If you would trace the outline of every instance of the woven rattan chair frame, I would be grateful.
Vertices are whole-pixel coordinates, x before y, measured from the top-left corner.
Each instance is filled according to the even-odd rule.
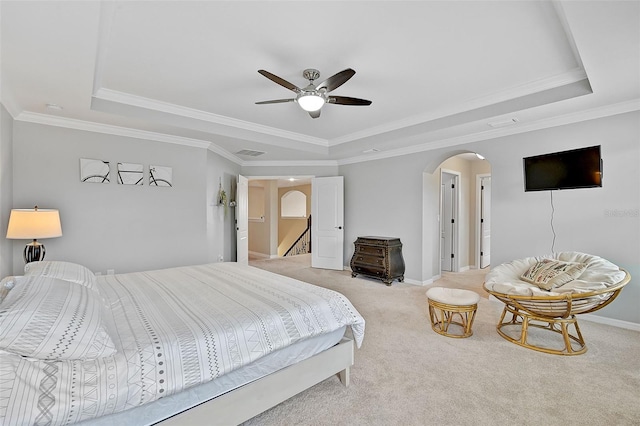
[[[472,327],[475,317],[477,309],[477,304],[469,305],[456,305],[446,304],[428,298],[430,320],[434,331],[444,336],[456,338],[464,338],[469,337],[473,334]],[[448,331],[451,324],[457,325],[462,328],[462,334],[457,334]],[[457,314],[459,321],[453,319]]]
[[[545,296],[511,295],[490,290],[483,284],[484,290],[503,302],[505,306],[500,319],[496,327],[498,332],[502,337],[511,342],[527,348],[551,354],[562,355],[578,355],[586,352],[587,348],[578,325],[576,315],[594,312],[610,304],[620,293],[622,289],[630,280],[630,274],[625,271],[625,276],[621,281],[610,287],[604,289],[582,293],[567,293]],[[561,334],[565,346],[562,350],[538,346],[528,341],[528,333],[530,326]],[[519,327],[520,338],[516,339],[506,334],[502,329],[511,326]],[[509,313],[511,315],[510,319],[506,319]]]

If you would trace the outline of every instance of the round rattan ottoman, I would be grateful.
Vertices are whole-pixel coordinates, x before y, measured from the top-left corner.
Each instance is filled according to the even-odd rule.
[[[429,308],[429,315],[433,330],[438,333],[447,337],[462,338],[470,337],[473,334],[472,327],[480,297],[477,293],[467,290],[451,288],[433,287],[426,292]],[[452,323],[455,327],[450,330]]]

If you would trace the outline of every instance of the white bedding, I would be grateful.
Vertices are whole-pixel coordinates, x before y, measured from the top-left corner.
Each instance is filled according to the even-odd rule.
[[[150,426],[168,418],[212,399],[227,392],[238,388],[286,367],[306,359],[335,345],[343,338],[346,326],[331,333],[319,335],[298,342],[292,345],[271,353],[249,364],[209,382],[194,386],[177,393],[128,410],[80,422],[76,426],[102,426],[123,425]]]
[[[95,359],[75,360],[43,360],[23,357],[8,350],[0,351],[0,416],[6,425],[39,424],[68,424],[129,409],[213,380],[291,344],[349,326],[357,345],[361,344],[364,333],[364,320],[345,297],[332,291],[258,269],[233,263],[219,263],[189,267],[97,277],[96,290],[108,308],[103,312],[103,322],[116,348],[116,354]],[[12,292],[20,287],[18,282]]]

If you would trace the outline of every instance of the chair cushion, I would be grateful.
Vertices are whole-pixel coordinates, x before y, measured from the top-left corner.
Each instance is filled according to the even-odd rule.
[[[437,287],[433,287],[426,292],[427,298],[440,303],[458,306],[468,306],[477,304],[481,297],[476,293],[472,291],[460,289]]]
[[[567,262],[551,259],[543,259],[534,264],[523,273],[520,277],[522,280],[536,285],[545,290],[550,290],[561,286],[578,278],[585,270],[587,265],[583,263]]]
[[[559,295],[565,293],[582,293],[602,290],[615,285],[625,278],[626,273],[613,263],[599,256],[578,252],[562,252],[554,254],[517,259],[492,267],[490,272],[485,277],[485,286],[488,290],[504,294],[527,296],[538,296]],[[552,290],[545,290],[532,283],[523,281],[521,277],[524,272],[532,266],[543,259],[547,259],[586,264],[587,268],[578,278]]]

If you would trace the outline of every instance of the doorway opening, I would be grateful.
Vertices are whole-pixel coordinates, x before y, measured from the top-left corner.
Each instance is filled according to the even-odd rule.
[[[283,179],[265,178],[253,178],[248,186],[255,189],[247,191],[249,200],[247,225],[248,231],[248,256],[253,260],[284,257],[288,254],[299,255],[311,253],[311,266],[315,268],[343,270],[344,230],[344,185],[342,175],[332,177],[308,178],[308,183],[292,178],[286,179],[287,183],[283,185]],[[288,204],[290,197],[296,198],[295,202]],[[298,249],[302,240],[305,250]]]
[[[477,248],[476,253],[476,263],[480,269],[484,269],[490,266],[491,247],[490,243],[491,231],[491,174],[480,174],[476,176],[476,190],[477,198],[476,205],[480,207],[476,209],[477,214],[476,223],[478,224],[477,228],[476,237]]]
[[[249,198],[248,202],[249,216],[249,246],[248,251],[250,261],[274,259],[284,256],[288,248],[304,230],[311,212],[311,176],[261,176],[257,177],[249,177]],[[285,202],[284,212],[281,207],[283,198]]]
[[[443,272],[463,272],[470,269],[483,269],[489,267],[491,250],[490,244],[491,228],[491,164],[477,153],[452,154],[437,166],[429,179],[438,181],[438,194],[434,194],[437,186],[425,187],[425,199],[439,199],[439,206],[429,207],[426,203],[425,208],[438,209],[432,213],[425,212],[425,218],[430,217],[438,223],[433,225],[437,228],[439,242],[434,245],[432,279],[438,279]]]
[[[458,238],[459,232],[459,225],[458,221],[460,200],[459,199],[459,185],[460,173],[458,172],[441,169],[440,200],[440,257],[441,271],[456,272],[459,270],[459,256],[458,252],[459,246]]]

